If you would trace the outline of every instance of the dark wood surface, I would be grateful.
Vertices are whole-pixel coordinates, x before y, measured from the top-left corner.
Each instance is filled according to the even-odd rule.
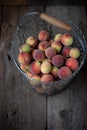
[[[15,66],[11,56],[11,41],[19,21],[22,15],[23,15],[27,12],[34,11],[43,11],[43,7],[31,6],[0,6],[0,27],[1,25],[0,32],[0,130],[87,130],[87,80],[87,72],[86,65],[83,67],[75,79],[69,84],[68,88],[63,91],[59,94],[49,97],[47,97],[39,95],[32,90],[30,91],[28,87],[29,87],[29,83],[27,81],[20,73]],[[47,6],[49,7],[45,7],[45,11],[49,14],[59,18],[62,16],[66,17],[71,20],[82,29],[86,37],[87,33],[86,29],[87,27],[87,20],[84,7],[82,5],[81,7],[77,6]]]

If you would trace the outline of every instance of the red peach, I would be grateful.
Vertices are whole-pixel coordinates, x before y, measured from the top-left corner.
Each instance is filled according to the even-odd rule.
[[[45,51],[46,48],[50,47],[50,42],[46,41],[43,41],[39,43],[38,48],[43,51]]]
[[[44,30],[43,30],[39,32],[38,37],[39,41],[44,41],[49,39],[49,32],[48,32]]]
[[[38,74],[42,71],[40,69],[41,63],[37,61],[33,61],[30,65],[30,72],[33,74]]]
[[[63,34],[61,38],[61,43],[62,41],[63,45],[68,46],[72,45],[73,41],[73,38],[70,34],[66,33],[67,34]]]
[[[23,44],[20,48],[20,52],[29,52],[30,54],[31,50],[31,47],[27,44]]]
[[[44,60],[45,56],[44,52],[41,50],[38,49],[33,52],[33,56],[34,60],[39,61],[40,61]]]
[[[65,47],[67,46],[63,47],[62,52],[63,56],[65,57],[69,57],[70,55],[69,56],[71,47]]]
[[[53,42],[52,42],[51,46],[58,52],[60,52],[62,48],[62,44],[60,42],[56,41],[55,41]]]
[[[51,59],[52,57],[56,55],[56,50],[54,48],[50,47],[48,47],[45,51],[45,56],[46,54],[47,58]]]
[[[58,72],[58,75],[59,79],[64,79],[69,78],[72,74],[72,72],[69,67],[65,66],[64,66],[60,68]]]
[[[57,67],[61,67],[64,63],[64,57],[61,55],[55,55],[52,59],[52,64]]]
[[[57,77],[58,75],[58,70],[60,70],[56,67],[54,65],[51,72],[54,77]]]
[[[66,66],[68,66],[72,71],[76,71],[74,70],[78,69],[79,65],[79,63],[76,59],[72,58],[68,58],[66,61]]]
[[[70,53],[70,57],[77,59],[80,55],[80,50],[78,48],[74,47],[75,48],[71,48]]]
[[[18,54],[18,62],[21,64],[29,64],[30,62],[30,54],[26,52],[22,52]]]
[[[24,72],[28,72],[29,70],[29,65],[27,64],[20,64],[20,67]]]
[[[53,82],[54,80],[53,76],[50,74],[46,74],[41,77],[41,81],[46,82]]]
[[[41,64],[41,71],[43,74],[47,74],[51,72],[52,66],[49,62],[45,62]]]
[[[54,41],[61,41],[62,34],[56,34],[55,39],[54,37]]]
[[[37,43],[37,39],[35,37],[31,36],[27,38],[26,43],[32,47],[36,47]]]

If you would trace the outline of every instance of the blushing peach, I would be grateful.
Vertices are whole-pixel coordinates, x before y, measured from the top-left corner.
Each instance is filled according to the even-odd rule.
[[[43,74],[47,74],[51,72],[52,66],[49,62],[45,62],[41,64],[41,71]]]
[[[43,61],[45,59],[45,55],[43,51],[38,49],[33,52],[33,56],[34,60],[39,61]]]
[[[52,59],[52,64],[57,67],[61,67],[64,63],[64,57],[61,55],[55,55]]]
[[[64,57],[69,57],[70,55],[70,51],[71,47],[68,47],[64,46],[62,50],[62,53]]]
[[[61,40],[62,44],[66,46],[69,46],[73,44],[73,37],[68,33],[66,33],[62,35]]]
[[[29,36],[26,41],[26,43],[32,47],[36,47],[37,43],[37,39],[35,37],[31,36]]]
[[[75,59],[79,58],[80,54],[80,50],[76,47],[72,48],[71,47],[70,53],[70,57],[75,58]]]
[[[54,37],[54,41],[61,41],[62,34],[56,34],[55,39]]]
[[[67,66],[73,71],[77,70],[79,66],[79,64],[78,60],[77,60],[73,58],[68,58],[66,61],[66,66]]]
[[[59,71],[58,67],[53,66],[52,71],[51,72],[54,77],[58,77],[58,69]]]
[[[38,37],[39,41],[44,41],[49,39],[49,32],[48,32],[44,30],[43,30],[39,32]]]
[[[46,48],[50,47],[50,42],[46,41],[43,41],[39,43],[38,48],[43,51],[45,51]]]
[[[23,44],[20,48],[20,52],[29,52],[30,54],[31,50],[31,47],[27,44]]]
[[[29,65],[27,64],[20,64],[20,67],[24,72],[28,72],[29,70]]]
[[[41,63],[37,61],[33,61],[30,65],[30,72],[33,74],[39,74],[41,72],[40,67],[41,67]]]
[[[69,67],[65,66],[64,66],[60,68],[58,72],[58,75],[59,79],[64,79],[69,78],[72,74],[72,72]]]
[[[41,77],[41,81],[46,82],[53,82],[54,81],[54,77],[50,74],[46,74]]]
[[[54,48],[50,47],[48,47],[45,51],[45,56],[46,54],[47,58],[51,59],[52,57],[56,55],[56,50]]]
[[[18,62],[21,64],[29,64],[30,62],[30,58],[31,60],[30,54],[26,52],[22,52],[18,54]]]

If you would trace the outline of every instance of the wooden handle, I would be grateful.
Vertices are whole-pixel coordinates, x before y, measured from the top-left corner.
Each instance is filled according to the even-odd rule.
[[[60,20],[55,18],[56,17],[49,16],[48,14],[42,13],[41,12],[40,17],[44,20],[45,20],[50,23],[56,26],[64,29],[68,31],[70,31],[72,28],[70,25]]]

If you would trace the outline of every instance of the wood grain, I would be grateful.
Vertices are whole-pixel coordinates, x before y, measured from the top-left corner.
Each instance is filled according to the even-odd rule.
[[[27,12],[36,10],[41,11],[42,9],[42,7],[34,7],[26,6],[28,7],[21,6],[20,8],[15,6],[9,7],[11,6],[6,6],[3,8],[2,19],[2,23],[0,49],[0,58],[0,65],[1,69],[0,78],[0,98],[1,96],[0,103],[0,113],[2,113],[0,119],[0,130],[41,130],[45,130],[46,124],[46,97],[38,95],[34,91],[29,89],[30,84],[29,83],[20,73],[15,66],[12,59],[11,54],[11,43],[12,37],[14,33],[20,18],[25,13]],[[1,104],[3,104],[2,108],[1,105]],[[3,87],[3,91],[2,89]],[[3,98],[2,96],[3,94]]]
[[[85,69],[81,69],[81,70],[77,76],[68,86],[68,88],[67,88],[59,94],[48,98],[47,107],[47,116],[48,126],[48,130],[87,130],[87,110],[86,112],[87,104],[87,100],[86,102],[87,96],[87,82],[86,80],[87,74]],[[73,21],[76,25],[81,26],[79,27],[86,29],[83,27],[87,26],[86,16],[84,7],[74,6],[50,6],[46,8],[46,13],[48,13],[50,15],[60,18],[65,17],[68,19]],[[85,33],[87,34],[87,30]]]

